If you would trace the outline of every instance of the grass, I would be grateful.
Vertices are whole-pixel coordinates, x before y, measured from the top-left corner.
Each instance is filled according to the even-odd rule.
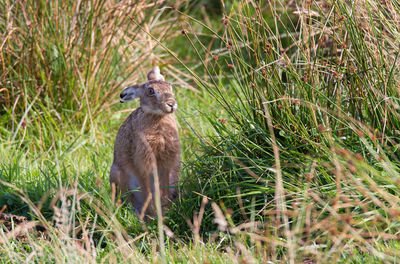
[[[149,262],[208,263],[267,262],[396,262],[399,257],[398,229],[400,212],[399,199],[399,37],[397,16],[400,6],[397,1],[378,2],[366,0],[352,3],[344,1],[325,2],[281,1],[268,2],[230,1],[222,5],[223,13],[220,18],[197,5],[165,6],[142,1],[134,5],[127,1],[116,3],[111,1],[76,3],[65,1],[27,3],[6,1],[0,5],[0,27],[4,33],[1,49],[0,101],[2,105],[0,127],[0,206],[6,205],[5,212],[28,217],[24,225],[11,221],[12,233],[3,228],[0,232],[0,257],[5,262]],[[144,72],[154,64],[159,64],[163,73],[174,83],[179,106],[178,117],[182,142],[182,179],[179,198],[165,217],[166,257],[160,255],[156,220],[147,224],[141,223],[127,206],[113,200],[108,182],[108,174],[112,158],[112,143],[119,125],[129,112],[116,103],[119,91],[128,83],[144,81]],[[28,232],[21,232],[20,227],[30,228]]]
[[[398,72],[398,43],[395,30],[388,24],[395,23],[387,14],[395,12],[396,4],[390,7],[366,1],[359,5],[337,2],[329,4],[300,2],[298,7],[276,2],[260,5],[238,1],[223,15],[223,35],[201,21],[184,15],[187,19],[182,25],[188,40],[201,62],[205,73],[197,79],[224,109],[230,118],[219,121],[215,116],[208,119],[218,135],[209,139],[204,155],[192,163],[191,171],[200,177],[195,186],[202,186],[201,193],[225,207],[227,216],[237,223],[258,220],[265,225],[262,231],[285,240],[284,244],[274,243],[266,251],[270,260],[285,259],[289,262],[298,262],[310,255],[319,262],[338,261],[345,256],[358,258],[353,251],[347,251],[347,245],[362,248],[361,252],[370,251],[380,260],[393,261],[397,258],[397,248],[390,247],[381,252],[376,250],[389,234],[394,240],[398,233],[390,226],[399,224],[396,215],[398,188],[398,145],[395,132],[398,127],[398,80],[393,72]],[[203,219],[203,229],[211,231],[213,217]],[[208,34],[208,38],[197,33],[196,25],[200,25]],[[189,202],[187,212],[194,211]]]

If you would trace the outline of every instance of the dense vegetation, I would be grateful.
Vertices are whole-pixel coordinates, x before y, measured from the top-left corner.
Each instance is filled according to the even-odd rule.
[[[400,201],[400,91],[399,64],[400,42],[400,5],[399,1],[243,1],[176,1],[11,1],[0,2],[0,116],[0,204],[1,208],[0,259],[5,262],[192,262],[196,263],[279,262],[396,262],[400,255],[399,231]],[[182,142],[182,175],[179,198],[164,218],[165,250],[158,244],[157,220],[146,224],[139,221],[128,206],[113,200],[108,182],[114,137],[122,120],[139,104],[120,105],[117,98],[121,89],[130,84],[144,81],[145,74],[153,65],[159,65],[167,80],[173,83],[179,106],[178,117]],[[21,219],[9,214],[27,217]]]

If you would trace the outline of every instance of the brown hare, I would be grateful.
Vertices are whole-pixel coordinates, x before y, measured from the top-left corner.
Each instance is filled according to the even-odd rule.
[[[122,103],[140,97],[140,107],[132,112],[120,127],[116,137],[114,149],[114,159],[110,173],[110,182],[112,189],[116,188],[123,194],[127,194],[136,214],[142,218],[145,215],[155,216],[154,197],[154,172],[156,167],[159,176],[161,200],[161,204],[163,208],[168,205],[170,200],[176,196],[177,192],[176,187],[180,170],[180,141],[174,113],[178,107],[170,83],[166,82],[157,65],[147,75],[148,79],[146,83],[132,86],[125,88],[120,95]]]

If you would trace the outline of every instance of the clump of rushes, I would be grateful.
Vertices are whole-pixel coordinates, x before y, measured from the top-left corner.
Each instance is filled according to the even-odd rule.
[[[400,253],[396,246],[385,247],[389,244],[398,245],[396,227],[400,224],[396,213],[400,207],[399,171],[400,85],[399,51],[400,43],[399,21],[400,2],[367,1],[341,1],[233,1],[226,5],[223,19],[219,27],[213,27],[192,17],[182,21],[182,27],[194,32],[193,28],[200,25],[204,31],[200,34],[185,34],[204,67],[185,65],[197,79],[199,84],[211,94],[225,110],[227,120],[220,123],[221,117],[208,117],[218,136],[205,140],[205,153],[186,168],[192,175],[200,175],[193,185],[187,184],[187,198],[179,206],[188,208],[183,212],[190,212],[201,203],[200,193],[230,209],[225,212],[235,224],[249,220],[261,222],[263,226],[257,235],[249,235],[251,241],[267,259],[276,261],[285,259],[292,263],[310,259],[320,262],[339,259],[344,256],[356,259],[394,260]],[[202,230],[206,232],[215,229],[210,217],[203,217]]]
[[[96,126],[93,121],[99,114],[118,101],[114,99],[124,82],[138,80],[141,70],[159,62],[156,56],[158,43],[149,36],[140,29],[145,28],[162,41],[171,24],[156,24],[162,12],[162,2],[150,3],[146,1],[28,1],[6,1],[0,2],[0,29],[2,36],[0,47],[0,113],[4,116],[0,124],[7,129],[0,130],[0,137],[10,142],[32,135],[45,137],[52,131],[57,131],[63,126],[78,125],[83,131]]]

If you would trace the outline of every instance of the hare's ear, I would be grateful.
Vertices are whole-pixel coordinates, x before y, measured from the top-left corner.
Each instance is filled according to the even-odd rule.
[[[132,100],[137,97],[140,96],[142,86],[140,85],[135,85],[128,87],[123,90],[120,95],[120,101],[121,103],[126,102]]]
[[[165,80],[164,76],[160,74],[160,70],[158,66],[155,66],[148,74],[147,76],[149,81],[152,80],[158,80],[165,81]]]

